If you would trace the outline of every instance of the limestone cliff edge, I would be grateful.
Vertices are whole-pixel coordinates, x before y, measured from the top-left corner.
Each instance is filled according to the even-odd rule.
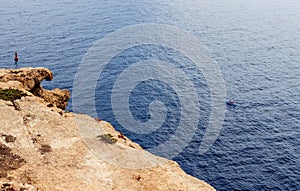
[[[0,186],[0,190],[16,190],[53,191],[57,190],[104,191],[114,190],[119,191],[187,191],[216,190],[211,186],[203,181],[186,174],[176,162],[156,156],[144,150],[137,144],[131,141],[125,136],[118,132],[107,122],[84,115],[65,111],[70,95],[70,91],[61,89],[47,90],[41,87],[41,80],[53,80],[53,73],[45,68],[22,68],[20,69],[0,69]],[[148,168],[125,168],[122,164],[146,164]],[[96,150],[88,146],[89,140],[100,145],[102,152],[97,154]],[[79,130],[78,126],[86,126],[90,133],[86,135]]]

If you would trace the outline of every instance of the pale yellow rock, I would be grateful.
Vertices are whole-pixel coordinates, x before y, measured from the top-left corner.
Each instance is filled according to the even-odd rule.
[[[23,91],[28,91],[29,94],[33,94],[43,99],[47,102],[60,108],[65,109],[68,103],[68,99],[70,98],[70,92],[67,90],[56,89],[52,90],[47,90],[41,87],[41,81],[45,80],[49,81],[53,79],[53,74],[49,69],[43,68],[21,68],[16,70],[12,69],[0,69],[0,86],[2,89],[13,88],[17,88]]]
[[[62,191],[92,191],[108,191],[112,190],[121,191],[187,191],[216,190],[208,184],[185,173],[176,162],[165,159],[154,155],[142,149],[138,144],[134,143],[127,138],[118,137],[119,133],[108,123],[104,121],[98,121],[86,115],[66,112],[56,107],[47,107],[48,103],[41,98],[31,95],[16,101],[22,110],[15,110],[11,103],[0,99],[0,135],[10,135],[17,138],[14,142],[6,142],[4,136],[0,137],[0,145],[11,149],[12,157],[16,155],[27,161],[14,170],[6,170],[0,166],[0,187],[3,182],[12,182],[16,185],[27,185],[23,188],[29,190]],[[106,144],[96,136],[110,134],[118,141],[114,144]],[[0,88],[7,87],[8,82],[6,85],[0,84]],[[0,155],[0,159],[5,157]]]

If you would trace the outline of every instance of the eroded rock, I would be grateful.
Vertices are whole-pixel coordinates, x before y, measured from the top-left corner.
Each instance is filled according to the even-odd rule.
[[[19,183],[13,182],[4,182],[0,181],[0,190],[3,191],[37,191],[37,189],[35,189],[32,185],[28,184]]]
[[[15,170],[21,167],[25,162],[25,160],[18,155],[13,153],[10,148],[6,146],[0,142],[0,178],[3,177],[7,177],[7,173],[12,170]]]
[[[107,122],[85,115],[66,112],[56,107],[64,108],[70,95],[66,90],[44,90],[40,85],[41,80],[54,78],[48,69],[33,69],[28,68],[15,71],[0,69],[0,89],[9,87],[21,89],[32,95],[16,100],[22,109],[19,111],[8,105],[6,101],[0,98],[0,190],[27,190],[60,191],[78,190],[87,191],[93,190],[102,191],[114,190],[119,191],[180,191],[210,191],[215,189],[210,185],[185,173],[177,163],[154,155],[142,149],[138,144],[133,142],[124,135],[117,131]]]
[[[58,108],[65,109],[68,103],[70,96],[70,92],[67,90],[56,89],[52,90],[47,90],[41,87],[41,81],[45,80],[49,81],[53,79],[53,74],[49,69],[43,68],[21,68],[17,70],[0,69],[0,85],[3,88],[15,88],[27,91],[45,100],[45,101],[58,107]]]

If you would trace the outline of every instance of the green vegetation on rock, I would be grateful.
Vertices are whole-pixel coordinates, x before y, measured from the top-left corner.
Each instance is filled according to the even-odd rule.
[[[18,99],[21,99],[21,97],[28,95],[20,90],[16,89],[0,89],[0,99],[7,100],[5,101],[10,101]]]
[[[20,99],[21,99],[21,97],[28,95],[20,90],[16,89],[0,89],[0,99],[7,101],[11,101],[16,110],[20,110],[19,106],[14,102],[15,100]]]
[[[109,134],[105,134],[97,136],[97,138],[98,138],[102,141],[109,144],[115,144],[117,141],[117,139],[112,136],[114,135],[112,135],[108,133]]]
[[[18,70],[11,70],[11,73],[16,74],[20,73],[22,71]]]

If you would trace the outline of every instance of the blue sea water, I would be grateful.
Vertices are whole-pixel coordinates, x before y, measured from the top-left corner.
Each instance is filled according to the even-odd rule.
[[[237,100],[238,106],[234,108],[227,108],[224,124],[217,140],[205,154],[201,155],[197,152],[207,124],[210,110],[210,97],[209,88],[201,71],[191,71],[186,67],[189,61],[177,52],[165,47],[146,45],[126,50],[112,60],[117,65],[108,65],[106,70],[110,72],[108,77],[98,79],[95,95],[90,96],[96,100],[97,112],[100,118],[111,122],[116,128],[147,149],[155,146],[167,140],[175,130],[180,120],[180,103],[173,89],[166,84],[155,80],[142,83],[131,93],[131,113],[139,120],[145,122],[151,117],[147,108],[153,100],[159,100],[165,103],[169,110],[164,126],[156,132],[146,136],[135,134],[123,128],[114,118],[109,101],[111,88],[118,74],[130,63],[150,58],[154,58],[182,64],[182,69],[197,75],[194,80],[198,89],[202,105],[200,121],[196,134],[181,154],[174,158],[187,173],[206,181],[219,190],[300,190],[300,48],[300,4],[298,0],[279,1],[275,0],[248,1],[224,0],[197,0],[193,1],[171,0],[158,1],[109,0],[67,0],[63,1],[37,0],[33,1],[17,0],[10,1],[0,0],[0,68],[14,68],[13,55],[16,50],[19,54],[19,62],[17,67],[47,67],[54,72],[55,80],[42,84],[48,88],[66,88],[72,91],[75,75],[82,58],[92,45],[105,36],[121,28],[142,23],[152,23],[172,25],[187,31],[199,39],[206,47],[221,69],[226,86],[227,98]],[[72,99],[67,109],[72,110]],[[148,89],[149,94],[142,94]]]

